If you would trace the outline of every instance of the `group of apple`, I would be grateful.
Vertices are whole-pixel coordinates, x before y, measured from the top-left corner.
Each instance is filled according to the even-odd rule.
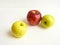
[[[27,20],[30,25],[34,26],[39,24],[40,26],[44,28],[48,28],[52,26],[53,25],[55,21],[53,16],[49,14],[47,14],[42,17],[41,13],[37,10],[30,10],[27,15]],[[26,33],[27,29],[27,24],[25,22],[21,21],[18,21],[14,22],[11,29],[12,29],[12,35],[17,38],[20,38]]]

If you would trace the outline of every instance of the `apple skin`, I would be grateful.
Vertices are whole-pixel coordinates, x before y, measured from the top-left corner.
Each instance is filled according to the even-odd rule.
[[[44,15],[41,21],[41,26],[44,28],[48,28],[52,26],[55,22],[55,20],[53,16],[49,14],[45,14],[47,15]]]
[[[27,25],[22,21],[17,21],[13,23],[12,28],[12,33],[14,37],[19,38],[20,38],[26,33],[27,29]]]
[[[30,10],[27,15],[27,19],[29,24],[33,26],[39,24],[40,21],[42,17],[41,13],[37,10]]]

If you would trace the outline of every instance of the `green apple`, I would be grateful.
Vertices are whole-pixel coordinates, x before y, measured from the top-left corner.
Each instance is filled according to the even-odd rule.
[[[12,28],[12,32],[13,36],[17,38],[21,38],[26,32],[27,31],[27,27],[26,23],[25,23],[22,21],[17,21],[13,23]]]
[[[45,14],[47,15],[44,15],[41,21],[41,26],[44,28],[48,28],[52,26],[54,24],[55,20],[53,16],[49,14]]]

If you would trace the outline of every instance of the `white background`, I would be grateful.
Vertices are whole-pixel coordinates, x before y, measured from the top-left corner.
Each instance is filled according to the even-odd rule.
[[[0,45],[60,45],[60,0],[0,0]],[[38,26],[30,26],[27,24],[28,25],[28,29],[25,35],[23,35],[25,36],[20,39],[19,37],[18,39],[13,37],[10,35],[11,27],[12,23],[18,20],[21,20],[27,23],[26,17],[29,10],[31,10],[34,9],[39,10],[42,14],[42,16],[46,14],[50,14],[54,16],[55,18],[55,24],[51,27],[47,29],[42,28]]]

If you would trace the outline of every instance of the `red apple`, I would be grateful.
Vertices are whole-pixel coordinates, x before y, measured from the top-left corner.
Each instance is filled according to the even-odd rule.
[[[40,21],[42,17],[41,13],[37,10],[30,10],[27,15],[27,19],[29,24],[31,25],[35,25],[39,24]]]

